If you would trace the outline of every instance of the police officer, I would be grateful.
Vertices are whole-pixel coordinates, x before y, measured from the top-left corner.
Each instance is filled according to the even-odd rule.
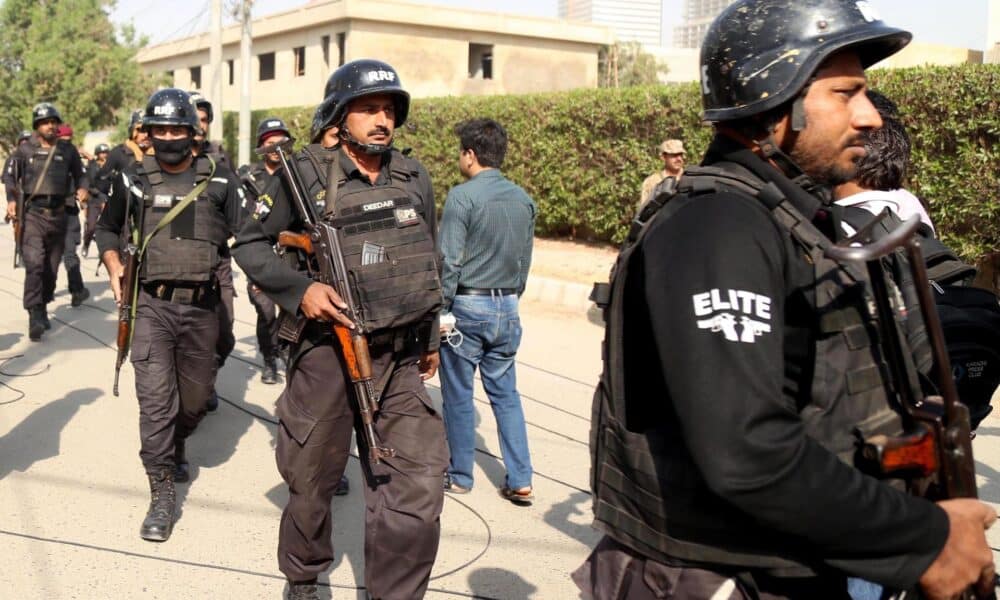
[[[68,289],[70,293],[72,307],[79,307],[90,295],[89,290],[85,287],[82,276],[80,259],[75,249],[81,244],[80,204],[85,204],[89,199],[89,178],[86,198],[80,201],[74,194],[67,195],[65,211],[67,225],[66,230],[63,257],[63,263],[67,273]],[[60,140],[72,145],[73,131],[72,127],[66,123],[61,123],[57,130],[57,135]]]
[[[113,187],[109,202],[98,222],[96,238],[117,301],[121,302],[123,266],[118,250],[118,240],[123,231],[138,241],[142,254],[131,353],[140,412],[141,459],[151,487],[151,503],[139,533],[144,540],[165,541],[171,534],[175,504],[174,483],[189,480],[184,442],[202,418],[216,378],[215,347],[220,328],[218,316],[219,284],[213,273],[227,251],[226,243],[237,223],[242,192],[237,181],[206,157],[192,155],[193,136],[198,126],[196,110],[186,91],[170,88],[155,92],[149,99],[142,122],[156,153],[128,166]]]
[[[100,167],[98,172],[97,187],[100,192],[109,196],[114,182],[121,181],[120,175],[126,167],[135,162],[140,162],[145,155],[152,151],[151,145],[148,135],[142,126],[143,110],[135,110],[130,115],[128,130],[128,140],[110,149],[107,160]]]
[[[17,148],[11,160],[10,178],[5,181],[8,192],[13,191],[14,196],[8,196],[8,215],[16,219],[18,197],[23,195],[25,215],[22,236],[22,251],[25,270],[23,305],[29,314],[29,339],[39,341],[44,331],[50,328],[46,306],[53,298],[58,268],[64,250],[66,229],[66,197],[75,193],[75,200],[86,201],[87,185],[80,154],[72,144],[58,139],[57,128],[62,119],[56,107],[50,103],[44,102],[34,106],[32,124],[36,135]]]
[[[89,247],[93,239],[98,218],[103,210],[107,200],[107,196],[98,186],[100,169],[107,163],[110,149],[107,144],[101,143],[96,146],[94,152],[94,159],[89,161],[86,168],[87,178],[90,185],[89,196],[86,207],[86,225],[83,236],[81,253],[84,258],[89,255]]]
[[[708,29],[701,52],[704,117],[715,125],[715,136],[702,162],[720,171],[684,174],[672,199],[647,206],[619,260],[606,307],[605,369],[595,403],[592,444],[595,525],[606,534],[574,578],[586,598],[847,598],[847,575],[901,590],[919,584],[928,598],[952,598],[971,583],[992,586],[993,564],[983,531],[996,518],[992,508],[970,498],[934,503],[907,493],[854,467],[857,436],[902,433],[902,422],[891,406],[865,268],[836,262],[824,255],[839,233],[828,187],[851,179],[864,150],[864,134],[882,124],[866,95],[865,68],[900,50],[911,34],[884,24],[868,3],[845,0],[739,0],[724,10]]]
[[[372,465],[364,455],[366,516],[365,585],[372,598],[414,599],[424,595],[438,547],[447,451],[441,417],[433,408],[422,381],[435,373],[438,363],[437,313],[441,303],[434,247],[435,215],[432,185],[424,166],[392,148],[394,130],[405,123],[410,100],[392,66],[376,60],[357,60],[339,67],[329,78],[313,129],[315,139],[321,139],[325,131],[340,138],[339,148],[322,151],[323,159],[299,170],[312,200],[321,203],[323,216],[341,228],[347,266],[355,275],[385,272],[386,279],[367,279],[383,290],[381,298],[368,287],[362,307],[371,329],[370,346],[376,387],[381,391],[374,426],[378,442],[394,449],[397,455]],[[341,312],[346,306],[332,288],[313,281],[304,273],[296,271],[271,251],[280,231],[297,227],[301,220],[284,190],[265,221],[249,220],[237,239],[233,254],[247,275],[291,315],[301,314],[311,320],[291,352],[291,370],[276,409],[280,422],[276,452],[278,468],[289,487],[289,500],[282,515],[278,546],[279,567],[289,581],[289,598],[317,599],[315,581],[332,563],[330,500],[346,464],[356,415],[341,357],[332,340],[330,321],[350,322]],[[326,188],[326,169],[333,169],[336,198],[314,192]],[[389,272],[380,264],[390,260],[410,267]],[[368,261],[361,260],[366,245]]]
[[[234,286],[231,259],[227,257],[219,263],[216,275],[221,287],[222,300],[220,317],[222,325],[216,355],[219,368],[223,366],[228,356],[235,347],[234,324],[234,299],[236,295]],[[193,150],[196,155],[208,155],[215,161],[219,168],[232,169],[234,165],[220,144],[207,140],[209,128],[214,119],[213,105],[198,91],[190,91],[189,94],[197,109],[199,123],[199,127],[195,134],[195,141]],[[214,389],[208,403],[208,411],[215,411],[218,406],[218,396]]]
[[[244,187],[249,193],[247,199],[247,216],[252,219],[265,220],[273,207],[273,196],[275,189],[281,185],[281,163],[277,152],[270,152],[263,155],[262,160],[241,169],[241,178],[244,183]],[[274,302],[255,284],[248,279],[247,286],[248,296],[257,313],[256,332],[259,349],[265,361],[260,380],[266,384],[277,384],[277,360],[279,345],[277,334],[276,307]],[[257,148],[284,143],[292,139],[291,134],[283,121],[276,117],[267,117],[258,124],[257,137]]]

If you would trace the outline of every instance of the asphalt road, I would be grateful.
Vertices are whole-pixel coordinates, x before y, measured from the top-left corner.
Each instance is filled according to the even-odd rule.
[[[287,494],[273,464],[274,402],[282,387],[260,384],[253,311],[245,296],[242,274],[237,281],[236,351],[219,375],[218,390],[224,401],[217,412],[206,417],[188,445],[193,481],[178,486],[181,512],[170,541],[160,544],[140,540],[137,532],[148,503],[148,489],[138,456],[138,419],[131,366],[122,369],[121,398],[111,395],[116,315],[105,276],[94,276],[95,259],[84,259],[84,275],[94,296],[78,309],[70,307],[62,271],[56,301],[49,306],[53,327],[38,344],[27,340],[27,318],[20,301],[24,270],[11,269],[11,229],[0,225],[0,560],[0,597],[36,599],[201,598],[280,598],[285,586],[275,560],[277,524]],[[535,505],[518,508],[497,496],[504,477],[493,417],[481,388],[477,388],[478,425],[476,486],[469,496],[447,496],[442,521],[442,541],[427,598],[563,599],[579,597],[567,574],[583,561],[598,536],[590,526],[588,438],[591,394],[600,367],[599,346],[602,330],[577,296],[583,287],[547,280],[526,295],[522,307],[525,334],[517,365],[535,471]],[[355,488],[348,497],[334,499],[334,541],[338,556],[322,591],[334,598],[363,598],[363,510],[359,464],[353,459],[347,469]],[[1000,502],[1000,420],[986,419],[974,443],[982,498]],[[993,546],[1000,549],[1000,526],[987,533]],[[437,380],[430,381],[431,395],[440,402]]]

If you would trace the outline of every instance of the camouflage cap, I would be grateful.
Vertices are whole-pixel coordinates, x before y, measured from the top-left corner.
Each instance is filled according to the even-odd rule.
[[[658,149],[659,149],[660,154],[686,154],[682,141],[677,139],[668,139],[660,144]]]

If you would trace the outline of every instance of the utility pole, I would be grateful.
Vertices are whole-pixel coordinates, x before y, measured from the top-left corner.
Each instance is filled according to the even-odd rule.
[[[251,131],[250,87],[251,71],[251,10],[253,0],[242,0],[240,12],[241,18],[241,40],[240,51],[241,73],[241,95],[238,125],[239,129],[238,159],[240,166],[251,163],[250,147]]]
[[[208,139],[217,141],[221,141],[223,137],[223,123],[222,50],[222,0],[212,0],[212,18],[210,48],[210,56],[209,99],[213,105],[215,117],[213,121],[209,126]]]

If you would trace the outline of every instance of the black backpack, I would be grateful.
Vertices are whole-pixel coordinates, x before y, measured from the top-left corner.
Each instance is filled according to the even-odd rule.
[[[934,296],[959,397],[969,408],[971,425],[974,430],[992,410],[991,401],[993,394],[1000,382],[1000,300],[992,291],[970,286],[977,273],[976,268],[962,261],[954,252],[935,237],[929,228],[922,228],[918,233],[929,279],[935,292]],[[873,219],[873,215],[863,209],[850,207],[844,211],[843,218],[851,225],[860,229]],[[886,229],[891,229],[901,223],[895,216],[887,217],[880,215]]]
[[[992,291],[970,286],[977,269],[959,260],[956,254],[933,237],[922,240],[930,279],[935,290],[936,304],[943,330],[959,397],[969,407],[971,424],[974,429],[992,410],[990,403],[994,392],[1000,383],[1000,301]]]

